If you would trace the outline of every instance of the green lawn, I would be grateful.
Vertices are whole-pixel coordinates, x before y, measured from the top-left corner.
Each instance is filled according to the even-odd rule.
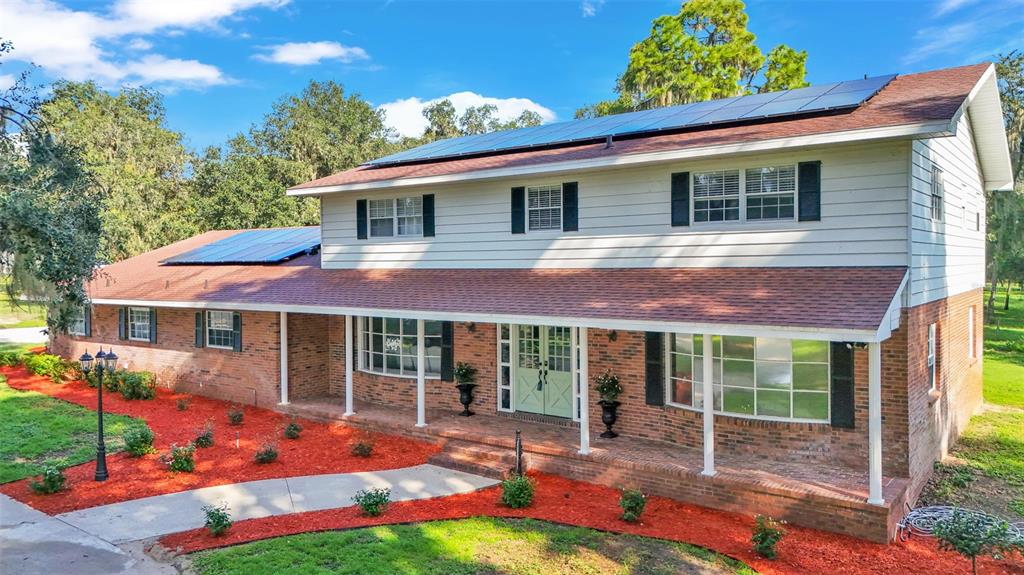
[[[1009,311],[1002,308],[1006,291],[999,291],[996,296],[997,303],[995,317],[985,328],[984,357],[984,369],[985,373],[984,390],[985,400],[990,403],[1024,408],[1024,297],[1018,292],[1012,292]]]
[[[5,376],[0,375],[0,446],[0,484],[39,474],[46,465],[75,465],[95,459],[96,413],[80,406],[35,392],[21,391],[8,387]],[[107,452],[120,451],[123,447],[122,434],[129,426],[146,425],[140,420],[125,416],[107,414],[104,419]]]
[[[24,302],[14,302],[8,296],[5,289],[7,278],[0,278],[0,329],[22,327],[42,327],[46,326],[45,317],[45,307],[37,304],[28,304]]]
[[[608,533],[582,528],[561,526],[539,521],[489,518],[472,519],[377,527],[288,536],[200,553],[194,556],[192,568],[201,575],[324,574],[381,575],[401,574],[432,575],[516,575],[557,573],[561,575],[634,574],[736,574],[753,575],[754,571],[740,562],[698,547],[655,539]]]

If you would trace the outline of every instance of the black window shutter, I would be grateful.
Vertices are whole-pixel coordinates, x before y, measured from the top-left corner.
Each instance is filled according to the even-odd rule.
[[[356,200],[357,224],[357,239],[367,239],[368,236],[367,231],[367,200],[363,199]]]
[[[645,360],[646,372],[645,401],[647,405],[662,406],[665,398],[664,385],[665,374],[664,367],[664,334],[659,332],[646,332],[645,345]]]
[[[83,313],[84,319],[84,337],[92,337],[92,310],[91,306],[85,306]]]
[[[120,307],[118,310],[118,336],[119,340],[128,340],[128,313],[126,307]]]
[[[578,231],[578,182],[568,182],[562,184],[562,227],[563,231]]]
[[[452,321],[443,321],[441,324],[441,357],[440,376],[442,381],[454,381],[454,326]]]
[[[831,425],[834,427],[851,429],[855,427],[854,409],[854,351],[852,345],[844,342],[831,342]]]
[[[237,352],[242,351],[242,315],[238,312],[234,312],[233,317],[233,350]]]
[[[435,198],[434,194],[425,194],[422,198],[423,227],[422,228],[424,237],[435,237]]]
[[[680,172],[671,174],[671,224],[673,227],[682,226],[689,226],[690,222],[690,176],[689,172]]]
[[[196,348],[200,348],[204,347],[205,339],[204,318],[205,312],[200,311],[195,313],[195,322],[194,345]]]
[[[799,221],[820,221],[821,217],[821,161],[803,162],[798,164],[798,189]]]
[[[149,308],[150,324],[149,340],[152,344],[157,342],[157,308]]]
[[[520,234],[525,233],[525,219],[526,215],[525,198],[525,187],[513,187],[511,190],[511,233],[516,234]]]

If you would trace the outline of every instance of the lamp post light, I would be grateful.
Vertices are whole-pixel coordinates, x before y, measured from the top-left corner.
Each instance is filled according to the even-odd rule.
[[[81,371],[87,376],[95,366],[97,376],[98,400],[97,408],[98,418],[97,457],[96,469],[94,477],[94,481],[104,481],[108,479],[104,435],[103,412],[103,377],[105,372],[112,372],[116,367],[117,358],[112,349],[108,352],[103,352],[101,348],[94,359],[87,351],[80,358]]]

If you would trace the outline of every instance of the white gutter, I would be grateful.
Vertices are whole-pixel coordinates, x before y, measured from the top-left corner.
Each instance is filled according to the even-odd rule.
[[[722,155],[757,152],[778,149],[858,142],[862,141],[946,136],[953,135],[950,123],[945,121],[937,121],[878,128],[773,139],[760,141],[611,156],[581,160],[545,163],[432,176],[400,178],[359,183],[288,189],[287,194],[293,196],[306,196],[342,192],[430,185],[483,180],[532,175],[668,162]]]

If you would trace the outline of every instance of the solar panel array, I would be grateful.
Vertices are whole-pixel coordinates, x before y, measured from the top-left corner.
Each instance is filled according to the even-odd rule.
[[[724,123],[728,123],[857,107],[887,85],[896,75],[885,75],[857,80],[839,82],[783,91],[751,95],[613,115],[441,140],[371,161],[369,165],[380,166],[500,151],[512,150],[647,133]]]
[[[178,255],[162,260],[161,263],[173,265],[192,264],[269,264],[278,263],[302,254],[315,251],[321,244],[320,231],[319,227],[305,227],[250,230],[244,231]]]

